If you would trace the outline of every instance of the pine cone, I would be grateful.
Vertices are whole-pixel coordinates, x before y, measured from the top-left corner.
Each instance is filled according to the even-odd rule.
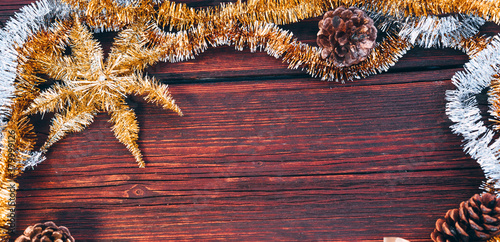
[[[57,226],[52,222],[46,222],[44,223],[38,223],[34,225],[27,228],[22,235],[15,240],[15,242],[74,242],[75,240],[71,235],[67,227],[61,226]]]
[[[452,209],[447,212],[444,219],[438,219],[436,222],[436,229],[430,234],[433,241],[445,242],[478,241],[485,241],[500,233],[500,202],[496,202],[498,200],[494,195],[487,193],[480,195],[476,194],[467,201],[461,203],[459,209]]]
[[[373,20],[369,17],[361,10],[355,7],[346,8],[342,6],[334,10],[326,12],[319,24],[319,31],[317,35],[317,44],[323,48],[321,55],[323,59],[327,59],[332,62],[338,67],[344,67],[354,65],[366,60],[372,49],[374,48],[377,35],[377,30],[374,25]]]

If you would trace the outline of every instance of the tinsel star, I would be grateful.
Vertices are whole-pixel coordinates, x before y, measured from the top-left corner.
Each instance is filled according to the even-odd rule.
[[[92,33],[76,18],[68,37],[68,43],[71,51],[70,55],[61,55],[57,58],[45,58],[38,60],[44,68],[45,74],[56,81],[52,86],[35,98],[24,114],[55,112],[48,138],[41,150],[46,151],[49,147],[69,133],[82,131],[90,124],[98,113],[105,112],[111,116],[112,130],[117,139],[127,147],[141,167],[145,166],[142,156],[137,144],[139,127],[134,110],[127,105],[126,98],[131,95],[139,95],[149,102],[155,103],[182,115],[180,108],[176,105],[169,92],[168,87],[147,76],[143,75],[141,71],[158,60],[159,56],[155,54],[155,50],[147,47],[147,41],[144,35],[144,25],[134,25],[120,32],[114,42],[108,58],[104,62],[104,54],[99,42],[94,39]]]

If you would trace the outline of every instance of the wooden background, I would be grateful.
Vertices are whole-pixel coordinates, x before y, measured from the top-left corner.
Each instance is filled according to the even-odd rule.
[[[380,241],[387,236],[398,236],[414,241],[428,241],[436,219],[477,192],[484,177],[478,165],[461,151],[461,138],[451,133],[450,122],[445,113],[445,91],[454,88],[450,79],[468,59],[466,55],[451,49],[413,49],[386,73],[344,84],[313,79],[299,70],[288,70],[281,61],[262,53],[238,52],[232,47],[210,48],[193,61],[171,64],[162,63],[150,69],[150,74],[169,84],[173,95],[185,114],[182,118],[133,97],[131,102],[137,113],[141,128],[139,144],[147,163],[146,169],[139,169],[131,154],[112,136],[107,114],[100,114],[92,125],[83,132],[71,135],[52,147],[44,163],[22,175],[18,195],[17,236],[30,224],[49,220],[68,227],[78,241],[163,241],[167,240],[316,241]],[[293,31],[302,42],[314,44],[318,18],[282,27]],[[2,24],[29,0],[1,0],[0,5],[0,19]],[[41,137],[45,137],[50,120],[33,118]],[[490,23],[483,27],[483,33],[491,35],[500,32],[500,27]],[[221,1],[184,1],[195,7],[213,5]],[[98,34],[98,38],[108,47],[114,34]]]

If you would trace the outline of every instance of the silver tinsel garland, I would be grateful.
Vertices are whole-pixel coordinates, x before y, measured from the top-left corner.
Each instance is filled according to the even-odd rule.
[[[3,79],[0,83],[0,121],[2,125],[0,127],[0,132],[2,132],[10,113],[11,100],[14,96],[15,87],[14,83],[17,76],[18,54],[15,48],[24,44],[28,37],[36,33],[42,29],[48,28],[54,19],[63,19],[68,17],[71,11],[68,5],[63,4],[56,0],[42,0],[24,7],[12,18],[7,22],[4,28],[0,30],[0,75]],[[29,157],[24,166],[33,166],[43,161],[45,158],[40,151],[28,153]]]
[[[439,17],[433,16],[422,17],[411,21],[407,21],[403,26],[399,32],[399,36],[404,38],[412,44],[425,48],[431,48],[435,47],[444,48],[455,47],[464,39],[466,39],[475,35],[479,32],[479,28],[485,23],[485,20],[481,18],[468,15],[458,15],[456,16]]]
[[[451,126],[453,132],[464,136],[464,151],[471,155],[472,158],[477,160],[484,172],[488,180],[487,183],[493,185],[495,189],[500,189],[500,184],[495,183],[500,180],[500,139],[494,140],[495,131],[481,120],[482,118],[481,111],[478,106],[478,102],[476,96],[489,87],[494,75],[500,73],[500,34],[493,38],[488,47],[479,53],[465,65],[465,70],[458,72],[453,76],[452,81],[457,88],[456,90],[450,90],[446,92],[446,99],[448,102],[446,106],[446,112],[450,118],[455,124]]]

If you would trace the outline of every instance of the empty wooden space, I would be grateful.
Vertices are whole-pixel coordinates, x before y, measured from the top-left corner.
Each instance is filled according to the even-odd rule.
[[[177,63],[161,63],[149,69],[149,74],[169,84],[173,97],[186,115],[181,117],[134,97],[129,100],[137,114],[141,129],[139,145],[146,162],[146,169],[140,169],[130,153],[113,135],[107,113],[99,114],[94,123],[83,132],[70,135],[52,147],[45,162],[21,175],[17,204],[17,236],[29,225],[44,221],[51,221],[68,227],[77,241],[165,241],[169,240],[292,241],[382,241],[383,237],[398,236],[414,241],[428,241],[436,220],[479,191],[484,176],[477,163],[461,150],[461,137],[453,135],[449,127],[452,123],[445,114],[445,91],[454,88],[450,79],[468,59],[465,54],[453,49],[411,49],[389,72],[348,83],[325,82],[308,76],[299,70],[288,70],[285,63],[262,52],[238,51],[231,47],[209,48],[193,60]],[[292,31],[300,41],[315,45],[318,17],[282,27]],[[0,19],[3,23],[30,0],[0,2]],[[50,118],[37,116],[33,118],[41,140],[47,135]],[[105,47],[111,45],[114,33],[95,35]],[[182,1],[196,7],[215,5],[222,1]],[[500,32],[499,26],[489,23],[482,30],[489,35]]]

